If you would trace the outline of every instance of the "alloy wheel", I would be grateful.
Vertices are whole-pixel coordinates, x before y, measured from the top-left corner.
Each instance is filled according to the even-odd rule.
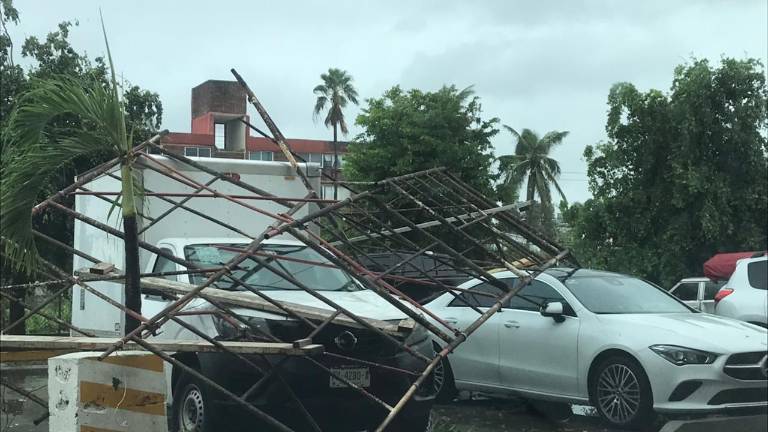
[[[630,368],[622,364],[611,364],[603,370],[598,378],[597,387],[597,399],[599,407],[603,414],[612,422],[618,424],[625,424],[631,422],[635,417],[639,411],[641,398],[639,381],[637,377]]]
[[[179,411],[179,420],[180,432],[202,432],[203,429],[205,410],[202,393],[199,388],[192,386],[186,394],[181,408]]]

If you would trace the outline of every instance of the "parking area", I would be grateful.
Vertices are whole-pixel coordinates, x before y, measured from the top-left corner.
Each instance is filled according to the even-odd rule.
[[[597,417],[576,415],[564,421],[552,419],[541,413],[524,401],[515,399],[507,400],[477,399],[439,405],[434,408],[435,418],[437,419],[435,432],[577,432],[613,432],[613,430],[603,426]]]
[[[576,415],[564,422],[548,419],[522,400],[512,399],[503,401],[481,398],[475,398],[436,406],[434,412],[436,423],[434,432],[613,432],[603,426],[597,418],[588,416]],[[48,422],[44,421],[36,426],[32,422],[44,413],[43,408],[22,396],[2,386],[3,409],[0,420],[0,432],[42,432],[48,430]],[[45,365],[22,366],[24,367],[3,368],[3,379],[8,380],[39,397],[47,401],[47,370]]]
[[[438,405],[433,408],[434,428],[432,432],[619,432],[619,430],[606,427],[597,416],[590,415],[590,407],[575,406],[573,410],[575,414],[564,420],[558,420],[555,415],[542,413],[546,406],[534,406],[521,399],[512,399],[504,400],[485,398],[480,395],[463,395],[465,399]],[[2,411],[0,411],[0,432],[47,432],[49,428],[47,420],[34,424],[45,412],[42,407],[5,387],[0,385],[0,399],[2,399]],[[48,400],[47,387],[47,367],[42,364],[24,366],[2,367],[2,378],[18,386],[44,400]],[[746,423],[729,426],[729,432],[762,432],[764,428],[760,427],[756,429]],[[659,432],[664,427],[665,421],[659,421],[654,427],[642,432]]]

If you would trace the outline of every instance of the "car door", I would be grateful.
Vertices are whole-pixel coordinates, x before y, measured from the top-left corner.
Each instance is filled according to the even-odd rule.
[[[577,395],[578,347],[578,339],[580,322],[573,309],[557,290],[545,282],[534,280],[511,299],[509,306],[504,311],[499,337],[500,343],[500,372],[502,383],[505,387],[561,395]],[[551,317],[541,316],[540,307],[548,302],[563,302],[565,317],[563,322],[557,322]]]
[[[697,310],[701,310],[700,297],[699,298],[700,288],[700,282],[681,282],[672,289],[670,293],[689,306]]]
[[[715,296],[719,290],[724,284],[724,281],[720,282],[707,281],[701,283],[702,286],[700,290],[701,306],[701,311],[706,313],[713,314],[715,313],[715,302],[714,300]]]
[[[498,385],[499,379],[499,324],[502,313],[496,313],[469,336],[467,340],[456,348],[449,358],[455,380],[470,383]],[[450,324],[464,330],[481,316],[471,305],[484,312],[494,303],[496,298],[502,293],[500,289],[487,283],[480,283],[462,293],[445,307],[437,311],[439,316]]]

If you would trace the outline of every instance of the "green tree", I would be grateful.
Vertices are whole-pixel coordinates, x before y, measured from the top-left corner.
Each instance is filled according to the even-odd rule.
[[[470,88],[459,90],[454,86],[446,86],[435,92],[426,92],[415,89],[405,92],[398,85],[384,93],[383,97],[366,100],[368,105],[358,117],[356,123],[365,129],[350,145],[345,161],[345,174],[350,180],[365,181],[377,181],[385,178],[441,166],[445,166],[455,175],[488,196],[493,195],[491,166],[494,160],[490,138],[498,133],[496,118],[485,120],[481,118],[481,104]]]
[[[739,60],[724,58],[718,67],[713,67],[708,61],[695,59],[675,69],[671,91],[667,94],[654,90],[642,93],[629,83],[616,84],[611,90],[608,99],[607,141],[586,149],[589,183],[594,199],[567,209],[563,216],[573,228],[574,247],[580,259],[590,265],[639,275],[666,285],[671,284],[681,277],[701,274],[703,261],[718,252],[762,249],[766,248],[768,203],[768,167],[766,135],[768,131],[767,91],[763,65],[755,59]]]
[[[551,131],[540,138],[536,132],[526,128],[519,133],[509,125],[502,126],[516,138],[515,154],[499,156],[499,171],[502,181],[497,188],[499,196],[505,204],[513,203],[518,197],[518,192],[523,184],[526,183],[526,201],[532,201],[538,196],[538,203],[531,208],[528,213],[528,221],[550,235],[554,235],[554,209],[552,201],[551,189],[553,185],[563,201],[567,201],[565,196],[557,181],[561,171],[559,163],[549,156],[551,149],[560,144],[569,132],[565,131]]]
[[[110,55],[109,57],[110,85],[106,85],[93,77],[77,77],[57,75],[53,78],[32,78],[28,84],[28,90],[21,95],[12,112],[2,138],[6,145],[0,170],[3,180],[0,186],[0,199],[3,203],[0,213],[0,233],[5,240],[5,254],[22,269],[31,273],[36,267],[37,249],[31,229],[32,225],[31,211],[41,192],[54,176],[76,159],[96,155],[108,155],[121,158],[122,193],[120,202],[125,236],[126,306],[140,313],[139,262],[135,197],[137,192],[132,167],[134,160],[129,154],[133,144],[133,137],[126,126],[126,113]],[[76,121],[68,122],[64,130],[56,129],[56,120],[63,116],[74,117]],[[138,326],[138,321],[126,315],[126,333]]]
[[[324,122],[325,126],[333,129],[333,149],[334,153],[333,166],[333,176],[336,180],[339,168],[338,157],[338,130],[340,129],[343,135],[348,135],[348,128],[344,116],[343,110],[349,102],[358,105],[358,94],[352,83],[352,76],[345,71],[335,68],[329,68],[328,72],[321,75],[322,84],[318,85],[312,90],[317,97],[313,113],[315,120],[327,108],[327,113]],[[334,199],[338,199],[338,186],[334,183]]]
[[[11,25],[19,25],[19,13],[14,7],[12,0],[0,0],[0,22],[2,29],[0,36],[0,130],[5,130],[11,111],[28,85],[29,78],[55,79],[61,76],[85,80],[99,81],[106,89],[110,86],[108,70],[102,58],[98,57],[92,62],[86,55],[78,53],[68,41],[70,31],[78,23],[64,22],[58,25],[57,30],[49,33],[42,41],[31,35],[22,44],[22,57],[33,62],[26,71],[13,61],[13,42],[7,29]],[[162,106],[158,95],[123,82],[125,110],[127,114],[128,129],[133,131],[134,141],[139,142],[153,135],[159,129],[162,119]],[[109,156],[107,152],[84,155],[70,160],[49,178],[41,190],[38,199],[45,197],[69,184],[76,175],[105,160]],[[72,246],[73,221],[55,210],[46,210],[37,216],[32,222],[34,229]],[[43,134],[54,142],[70,136],[72,131],[82,127],[80,117],[65,113],[50,120]],[[71,257],[63,250],[43,242],[38,245],[40,254],[50,261],[64,268],[71,266]],[[24,283],[30,276],[10,268],[3,257],[2,262],[2,278],[9,283],[17,284]],[[17,303],[10,303],[8,315],[4,313],[4,302],[0,300],[0,314],[14,322],[24,314],[24,309]],[[9,331],[20,334],[25,334],[24,322]],[[16,297],[24,298],[25,290],[20,288],[12,293]],[[6,141],[0,139],[0,154],[4,154]],[[63,204],[72,207],[73,199],[69,197],[64,199]]]

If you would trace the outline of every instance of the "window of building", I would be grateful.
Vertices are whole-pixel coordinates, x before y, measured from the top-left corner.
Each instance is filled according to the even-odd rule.
[[[322,154],[316,153],[298,153],[299,156],[304,159],[305,162],[310,163],[318,163],[322,164],[323,160]]]
[[[338,167],[341,168],[343,163],[343,156],[342,154],[338,154],[337,156],[338,160]]]
[[[250,160],[273,161],[274,159],[274,152],[270,151],[255,151],[249,153],[249,158]]]
[[[222,149],[225,147],[226,135],[226,128],[225,124],[221,123],[214,123],[214,144],[216,148]]]
[[[334,185],[330,184],[324,184],[323,186],[322,184],[321,194],[321,198],[324,199],[333,199],[334,197]]]
[[[184,151],[185,156],[190,157],[211,157],[211,148],[205,147],[185,147],[185,153]]]
[[[334,155],[332,154],[323,154],[322,157],[322,167],[325,168],[331,168],[333,167]]]

